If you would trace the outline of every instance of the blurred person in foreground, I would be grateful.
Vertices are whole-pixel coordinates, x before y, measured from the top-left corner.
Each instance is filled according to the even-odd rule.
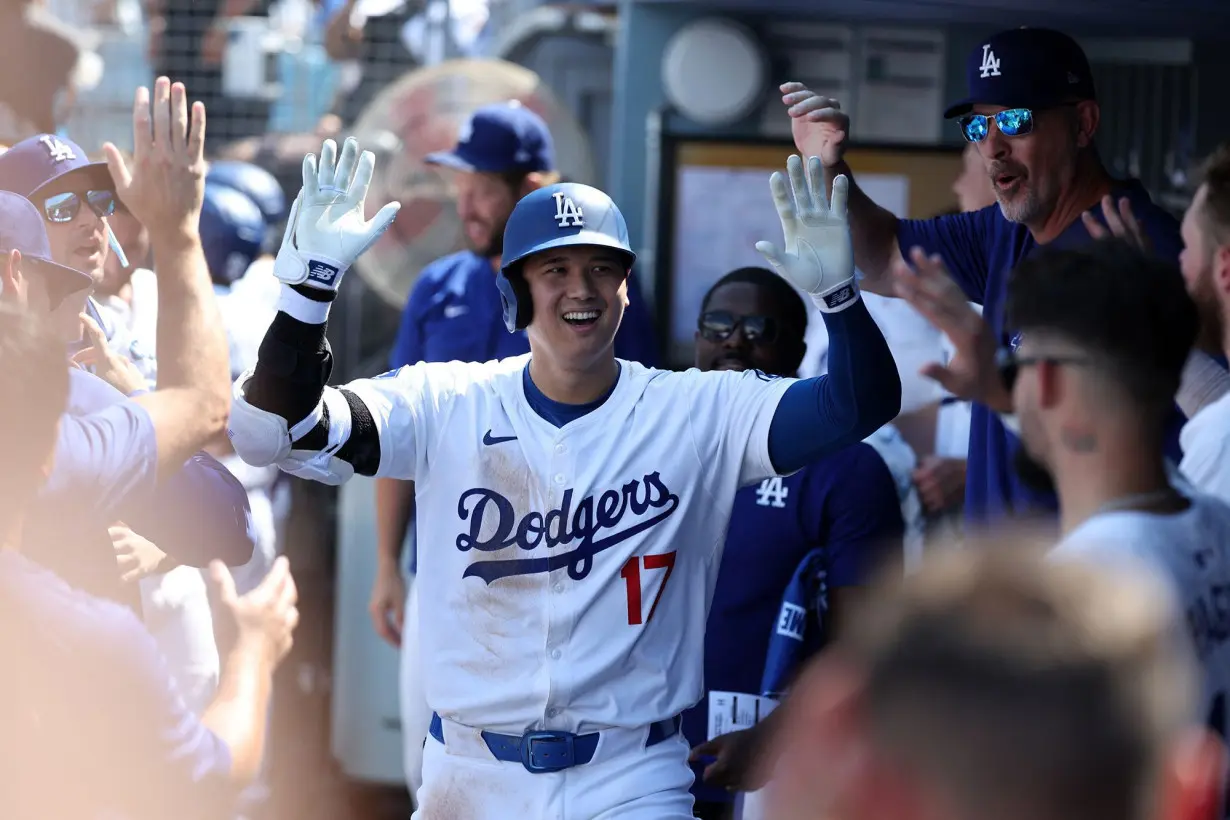
[[[111,157],[117,186],[136,217],[150,226],[151,243],[163,269],[159,299],[163,301],[163,335],[170,359],[156,391],[149,393],[143,376],[108,344],[99,325],[84,319],[90,346],[73,357],[76,365],[91,363],[99,377],[72,368],[67,412],[80,420],[63,428],[54,471],[28,518],[29,554],[78,589],[129,605],[140,614],[157,641],[188,705],[198,710],[206,708],[218,683],[219,661],[205,582],[199,570],[216,557],[233,566],[246,565],[254,554],[250,515],[242,485],[218,461],[198,450],[206,441],[221,436],[229,397],[208,380],[221,327],[211,292],[199,288],[205,269],[197,223],[201,206],[203,109],[194,113],[193,133],[186,133],[188,115],[184,91],[162,78],[155,85],[152,105],[147,89],[140,89],[134,107],[136,150],[131,169],[118,153]],[[27,238],[37,234],[47,243],[48,203],[40,214],[33,203],[6,193],[3,226]],[[37,300],[37,288],[26,287],[25,305],[57,320],[62,309]],[[177,409],[168,420],[147,419],[151,407],[167,407]],[[186,410],[196,414],[189,424],[178,414]],[[14,297],[22,293],[14,280]]]
[[[479,108],[462,127],[455,149],[427,155],[426,162],[439,168],[455,187],[457,213],[464,229],[467,249],[436,260],[421,272],[410,294],[389,359],[390,370],[423,362],[482,362],[526,354],[530,348],[526,331],[509,333],[503,324],[501,298],[495,281],[503,252],[505,226],[516,204],[527,194],[558,181],[552,135],[542,118],[515,100]],[[421,781],[420,767],[430,716],[425,702],[415,634],[417,594],[412,583],[407,587],[403,572],[417,572],[415,549],[403,561],[403,548],[414,517],[414,482],[380,478],[376,483],[378,565],[368,609],[377,635],[401,651],[400,683],[405,768],[412,793]],[[628,278],[628,306],[615,338],[615,356],[653,366],[657,360],[656,339],[635,271]]]
[[[692,749],[694,816],[715,820],[731,816],[734,795],[720,786],[725,760],[742,750],[725,748],[742,740],[747,732],[731,731],[714,738],[715,726],[731,724],[715,715],[712,697],[738,695],[745,704],[758,695],[776,700],[807,657],[817,651],[849,618],[851,603],[874,570],[886,561],[900,564],[905,526],[893,474],[875,447],[860,441],[787,476],[770,478],[737,491],[705,632],[704,699],[683,713],[683,732]],[[804,353],[808,313],[805,301],[788,281],[767,268],[738,268],[719,279],[703,298],[696,336],[696,366],[699,370],[760,371],[771,376],[795,377]],[[704,773],[715,775],[715,784],[704,782]]]
[[[9,820],[77,820],[88,817],[122,817],[128,820],[231,817],[235,791],[254,776],[264,741],[264,712],[273,669],[289,649],[297,616],[295,587],[284,562],[278,564],[265,584],[246,597],[238,597],[226,569],[218,563],[211,568],[227,624],[238,636],[228,657],[220,692],[198,720],[186,708],[152,638],[129,610],[79,591],[22,554],[28,540],[21,530],[24,515],[56,459],[57,428],[67,405],[69,385],[60,341],[33,314],[5,301],[0,308],[0,413],[7,422],[0,430],[6,460],[0,481],[0,652],[6,660],[0,687],[0,759],[0,815]],[[174,409],[171,401],[150,406],[150,415]],[[218,382],[225,372],[209,373]]]
[[[956,120],[964,139],[976,146],[999,207],[925,220],[905,220],[876,205],[855,183],[845,159],[851,120],[836,101],[815,93],[796,82],[781,86],[796,144],[803,155],[819,157],[826,183],[843,174],[851,178],[849,211],[855,257],[865,291],[894,296],[891,270],[915,246],[940,255],[967,300],[983,305],[987,332],[997,346],[1009,342],[1016,329],[1005,323],[1003,308],[1010,270],[1043,247],[1070,248],[1088,244],[1092,238],[1081,215],[1113,197],[1108,211],[1134,214],[1158,255],[1175,261],[1181,248],[1177,221],[1154,202],[1138,181],[1113,179],[1100,158],[1095,142],[1102,114],[1086,54],[1070,36],[1054,30],[1023,27],[996,33],[972,51],[967,61],[968,97],[947,108],[944,117]],[[1011,466],[1021,442],[1000,420],[998,413],[1012,410],[1008,392],[1001,390],[985,394],[972,411],[967,466],[965,517],[968,524],[985,527],[1007,518],[1038,517],[1053,522],[1057,503],[1053,495],[1030,488],[1016,476]],[[1177,433],[1182,421],[1176,412],[1172,427],[1171,455],[1178,459]],[[949,373],[939,366],[928,366],[923,373],[934,376]],[[950,393],[962,393],[960,385],[941,382]]]
[[[948,367],[973,389],[967,397],[981,401],[991,391],[1007,391],[1016,413],[1004,419],[1024,442],[1016,457],[1016,470],[1027,486],[1057,491],[1062,536],[1053,553],[1056,558],[1081,558],[1109,565],[1142,561],[1169,580],[1186,615],[1191,639],[1204,672],[1203,714],[1217,733],[1226,733],[1226,694],[1230,687],[1230,643],[1222,623],[1224,589],[1230,588],[1230,504],[1176,483],[1165,457],[1166,429],[1175,394],[1196,335],[1197,309],[1170,265],[1122,240],[1104,238],[1081,250],[1048,250],[1019,265],[1009,281],[1005,316],[1018,333],[1018,345],[996,352],[969,340],[987,338],[978,326],[983,321],[968,305],[938,258],[913,250],[913,270],[902,263],[893,271],[897,290],[951,336],[959,354]]]
[[[834,647],[806,670],[788,704],[773,714],[787,717],[773,756],[778,764],[766,794],[775,820],[1025,820],[1211,820],[1218,815],[1224,753],[1219,742],[1195,724],[1196,674],[1187,645],[1173,636],[1183,617],[1158,579],[1139,567],[1099,567],[1045,560],[1037,549],[1000,540],[978,549],[934,555],[913,577],[892,576],[858,609]]]

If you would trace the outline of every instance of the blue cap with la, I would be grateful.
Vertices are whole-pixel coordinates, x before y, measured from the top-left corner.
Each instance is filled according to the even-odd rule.
[[[556,170],[553,141],[546,123],[542,118],[516,100],[485,106],[476,110],[460,129],[458,145],[452,150],[432,153],[425,158],[425,162],[467,172],[497,173],[520,172],[542,172]]]
[[[976,104],[1042,110],[1075,101],[1096,99],[1094,83],[1087,57],[1078,43],[1068,35],[1052,29],[1022,27],[1001,32],[990,37],[972,52],[967,62],[968,96],[946,109],[944,116],[950,119],[969,114]]]
[[[10,191],[29,197],[41,192],[45,194],[61,193],[54,188],[62,187],[65,191],[77,186],[82,190],[114,190],[114,184],[106,162],[91,162],[86,152],[70,139],[54,134],[39,134],[20,141],[0,156],[0,190]]]

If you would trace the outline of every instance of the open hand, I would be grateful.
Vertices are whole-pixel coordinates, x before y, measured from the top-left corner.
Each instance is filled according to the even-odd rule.
[[[209,569],[215,597],[220,605],[216,611],[230,615],[229,626],[238,631],[238,644],[254,647],[263,652],[271,663],[279,663],[293,646],[293,633],[299,621],[297,590],[285,556],[278,556],[261,584],[244,596],[238,596],[231,573],[221,561],[211,561]]]
[[[80,315],[84,337],[90,345],[76,353],[71,358],[72,364],[83,367],[92,366],[96,375],[127,396],[148,387],[146,378],[132,361],[111,348],[101,327],[87,313]]]
[[[1120,198],[1117,203],[1111,195],[1106,195],[1101,202],[1101,210],[1105,224],[1099,222],[1092,209],[1081,214],[1082,222],[1091,237],[1097,240],[1112,236],[1126,241],[1146,252],[1151,251],[1152,244],[1133,212],[1130,200],[1126,197]]]
[[[833,167],[843,161],[850,129],[850,116],[842,111],[838,101],[815,93],[801,83],[788,82],[781,85],[782,101],[788,108],[787,112],[791,119],[792,133],[796,147],[805,156],[814,156],[819,158],[825,168]]]
[[[122,580],[126,583],[137,580],[166,570],[167,555],[151,542],[136,533],[120,521],[108,528]]]
[[[977,401],[999,412],[1012,412],[1012,399],[1000,377],[996,361],[997,345],[991,328],[969,303],[958,285],[952,280],[938,254],[928,257],[921,248],[915,247],[909,252],[913,267],[901,260],[893,267],[892,274],[896,293],[908,302],[936,327],[948,336],[955,349],[955,354],[946,366],[938,363],[931,363],[922,367],[921,374],[935,381],[958,398]]]
[[[938,514],[957,507],[964,500],[966,477],[966,459],[946,458],[932,455],[925,458],[917,469],[913,472],[912,477],[926,511],[931,514]]]
[[[770,177],[770,188],[783,230],[784,252],[768,241],[757,242],[755,247],[777,272],[801,290],[821,298],[816,304],[822,310],[840,310],[857,300],[857,289],[854,284],[854,259],[846,210],[848,182],[845,176],[839,176],[833,181],[831,206],[826,201],[822,167],[818,157],[809,158],[805,173],[802,158],[793,154],[788,161],[789,185],[780,171]]]
[[[203,197],[205,166],[203,151],[205,135],[205,108],[199,101],[192,105],[190,122],[185,89],[182,83],[171,83],[167,77],[159,77],[154,85],[152,103],[149,88],[137,88],[133,109],[134,147],[132,168],[128,167],[118,149],[111,142],[104,145],[106,159],[120,199],[137,220],[145,226],[153,237],[163,238],[179,236],[191,239],[198,236],[198,226]]]

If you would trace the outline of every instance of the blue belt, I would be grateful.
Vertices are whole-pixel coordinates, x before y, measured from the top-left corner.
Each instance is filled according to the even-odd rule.
[[[499,761],[520,763],[530,773],[547,773],[560,771],[590,762],[597,748],[601,733],[576,734],[562,731],[532,731],[520,736],[481,731],[481,737],[494,757]],[[680,729],[680,717],[675,717],[651,724],[645,746],[651,747],[676,735]],[[433,712],[429,728],[430,736],[444,744],[442,721],[438,714]]]

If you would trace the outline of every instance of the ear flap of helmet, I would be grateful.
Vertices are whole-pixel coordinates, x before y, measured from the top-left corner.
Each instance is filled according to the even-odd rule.
[[[497,277],[497,285],[501,298],[505,325],[510,333],[517,332],[526,329],[532,320],[533,308],[528,286],[517,267],[507,271],[502,271]]]

